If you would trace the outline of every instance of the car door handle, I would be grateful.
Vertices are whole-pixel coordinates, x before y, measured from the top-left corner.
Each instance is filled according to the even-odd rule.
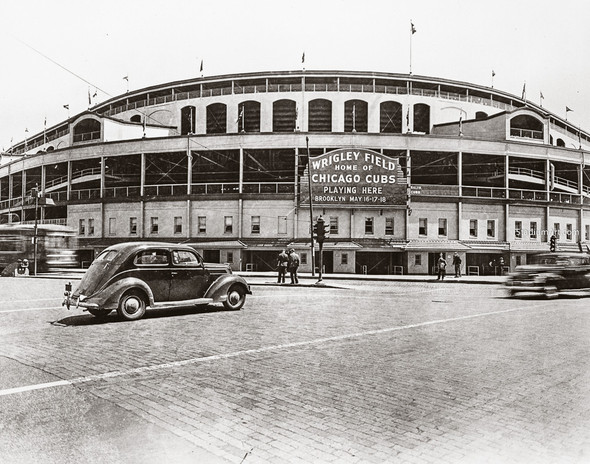
[[[173,271],[171,274],[173,277],[179,274],[178,273],[178,272]]]

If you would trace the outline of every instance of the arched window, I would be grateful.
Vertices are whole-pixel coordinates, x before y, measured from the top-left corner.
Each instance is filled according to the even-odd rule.
[[[316,99],[310,101],[308,105],[308,130],[311,132],[331,132],[332,128],[332,101],[325,99]]]
[[[130,119],[131,122],[141,123],[142,122],[141,117],[141,115],[137,114],[135,115],[133,115]]]
[[[100,139],[101,133],[101,123],[94,119],[89,118],[80,121],[74,126],[73,131],[73,142],[75,143],[86,142]]]
[[[414,116],[413,132],[422,132],[429,135],[430,129],[430,109],[429,105],[420,103],[415,105],[413,110]]]
[[[52,146],[48,146],[46,150],[48,152],[54,151],[56,149]]]
[[[225,104],[219,103],[214,103],[207,106],[206,111],[206,134],[219,134],[227,132],[227,108]]]
[[[297,116],[296,101],[284,99],[273,102],[273,132],[292,132],[296,130]]]
[[[186,106],[181,109],[181,135],[185,135],[190,133],[192,134],[196,133],[196,108],[193,106]]]
[[[532,116],[524,114],[516,116],[510,120],[510,136],[515,137],[530,138],[532,139],[543,140],[543,122]]]
[[[237,120],[239,132],[260,132],[261,125],[260,120],[261,105],[260,102],[254,101],[246,101],[238,104],[238,113]]]
[[[480,120],[485,119],[488,117],[488,114],[482,111],[477,111],[475,117],[476,120]]]
[[[380,103],[380,133],[402,133],[402,106],[400,103],[393,101],[388,101]]]
[[[368,106],[367,102],[360,100],[350,100],[345,102],[344,113],[344,132],[368,132],[368,124],[367,120]]]
[[[559,138],[556,141],[556,146],[561,147],[565,147],[565,141],[563,139]]]

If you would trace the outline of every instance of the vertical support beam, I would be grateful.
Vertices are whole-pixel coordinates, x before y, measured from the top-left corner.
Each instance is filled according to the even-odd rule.
[[[555,231],[554,231],[549,227],[551,227],[550,222],[550,207],[546,205],[545,217],[546,225],[545,229],[547,232],[545,235],[545,242],[548,242],[551,235],[553,235]]]
[[[45,198],[45,182],[46,170],[46,166],[44,163],[41,167],[41,181],[39,189],[40,193],[43,198]],[[45,207],[41,208],[41,223],[44,224],[45,222],[46,205]]]
[[[508,202],[505,205],[505,214],[504,235],[504,241],[509,241],[508,238],[509,225],[510,215],[510,210]],[[500,237],[497,238],[500,240]]]
[[[299,184],[298,180],[299,158],[299,149],[297,146],[295,149],[295,157],[294,188],[294,196],[293,200],[294,208],[293,207],[294,214],[293,223],[293,227],[292,236],[294,240],[297,236],[298,224],[297,218],[298,220],[298,206]]]
[[[407,187],[408,191],[407,192],[408,198],[405,217],[405,239],[408,240],[410,239],[410,232],[409,221],[411,206],[411,153],[410,149],[406,149],[406,160],[407,182]]]
[[[145,193],[145,187],[146,165],[146,157],[145,153],[142,152],[140,155],[140,197],[143,197]]]
[[[510,159],[509,155],[506,155],[505,160],[504,184],[505,190],[505,198],[508,199],[509,197],[509,170],[510,166],[509,159]]]
[[[462,151],[459,151],[457,156],[458,156],[457,160],[458,164],[458,169],[457,176],[458,176],[457,180],[457,184],[459,188],[459,197],[463,196],[462,195],[462,184],[463,168]]]
[[[186,208],[186,239],[190,239],[192,235],[192,220],[191,207],[191,203],[192,203],[190,199],[187,199]]]
[[[102,198],[103,200],[104,196],[106,181],[106,159],[103,155],[100,160],[100,169],[101,167],[100,175],[100,190],[99,192],[101,200]]]
[[[238,240],[242,240],[244,233],[243,229],[244,225],[244,210],[242,194],[243,192],[243,185],[244,163],[244,154],[243,147],[240,147],[239,154],[239,186],[238,190],[239,194],[238,207]],[[241,269],[242,260],[240,260],[240,271]]]
[[[72,172],[72,161],[68,160],[67,163],[67,184],[66,197],[67,201],[71,201]]]
[[[139,238],[144,238],[145,236],[145,201],[141,199],[140,204],[140,209],[138,229],[139,229]]]
[[[457,204],[457,237],[458,241],[463,239],[461,232],[461,226],[463,218],[462,209],[462,202],[460,199]]]
[[[22,163],[21,180],[21,198],[22,198],[20,211],[21,217],[21,221],[24,221],[25,211],[24,207],[25,203],[26,191],[26,172],[24,168],[24,163]],[[37,210],[35,210],[35,214],[37,214]]]
[[[192,190],[192,165],[193,163],[192,152],[190,148],[190,136],[187,136],[187,194],[191,196]]]

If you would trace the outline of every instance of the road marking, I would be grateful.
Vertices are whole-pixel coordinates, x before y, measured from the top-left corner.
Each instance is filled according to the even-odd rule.
[[[305,341],[289,343],[233,352],[202,357],[130,369],[122,371],[116,371],[71,379],[12,388],[0,390],[0,397],[24,392],[69,385],[73,386],[89,382],[172,368],[201,363],[227,359],[273,351],[283,350],[287,348],[296,348],[355,338],[363,337],[441,324],[509,313],[524,310],[535,309],[535,306],[528,306],[496,311],[428,321],[419,323],[340,335]]]

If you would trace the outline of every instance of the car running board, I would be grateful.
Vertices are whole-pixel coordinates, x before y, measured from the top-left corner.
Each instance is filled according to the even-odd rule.
[[[148,307],[152,309],[165,309],[186,307],[193,306],[205,305],[210,304],[215,302],[215,300],[211,298],[199,298],[201,299],[196,299],[177,301],[173,301],[161,303],[156,303]]]

